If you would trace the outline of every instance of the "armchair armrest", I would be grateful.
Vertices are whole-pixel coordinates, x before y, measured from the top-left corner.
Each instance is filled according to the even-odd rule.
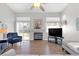
[[[21,39],[22,39],[22,36],[16,36]]]

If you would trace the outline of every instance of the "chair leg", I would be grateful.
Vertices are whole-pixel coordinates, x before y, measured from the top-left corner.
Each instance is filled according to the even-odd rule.
[[[61,49],[64,51],[64,48]]]
[[[21,43],[20,41],[20,45],[21,47]]]
[[[13,43],[12,46],[13,48]]]
[[[8,46],[9,48],[9,44],[8,42]]]

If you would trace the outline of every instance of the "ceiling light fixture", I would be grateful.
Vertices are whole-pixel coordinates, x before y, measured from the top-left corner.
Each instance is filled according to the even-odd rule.
[[[42,11],[46,11],[45,10],[42,5],[41,3],[33,3],[31,9],[31,10],[35,8],[38,9],[39,7]]]
[[[33,7],[35,8],[39,8],[41,4],[39,3],[33,3]]]

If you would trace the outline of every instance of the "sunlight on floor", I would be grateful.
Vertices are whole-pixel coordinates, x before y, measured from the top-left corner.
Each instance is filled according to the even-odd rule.
[[[30,40],[30,33],[20,33],[21,37],[22,35],[23,40]]]

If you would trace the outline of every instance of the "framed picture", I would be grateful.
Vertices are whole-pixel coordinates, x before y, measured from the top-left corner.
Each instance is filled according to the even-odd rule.
[[[79,17],[77,18],[76,19],[76,28],[79,32]]]
[[[34,24],[34,29],[42,29],[42,19],[34,19],[34,20],[33,24],[34,22],[33,26]]]

